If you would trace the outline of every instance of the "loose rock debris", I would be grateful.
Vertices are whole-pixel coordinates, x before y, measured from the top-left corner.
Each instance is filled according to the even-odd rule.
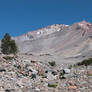
[[[29,60],[24,60],[19,56],[15,57],[11,60],[5,60],[2,55],[0,59],[0,92],[92,92],[92,66],[84,67],[85,66],[77,67],[72,67],[70,70],[69,68],[64,65],[63,64],[63,68],[64,66],[66,67],[63,69],[62,68],[62,65],[51,66],[48,64],[42,63],[39,61],[35,61],[28,59]],[[57,68],[60,67],[61,67],[61,68]]]

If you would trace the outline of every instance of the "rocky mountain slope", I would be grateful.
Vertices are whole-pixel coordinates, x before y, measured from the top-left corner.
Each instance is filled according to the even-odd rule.
[[[79,58],[90,57],[92,53],[91,54],[92,46],[92,24],[85,21],[80,22],[76,23],[75,23],[69,26],[68,25],[60,24],[52,25],[45,28],[41,28],[41,29],[35,31],[29,32],[21,36],[13,38],[15,39],[17,44],[19,48],[19,52],[22,53],[32,54],[39,55],[48,55],[48,56],[52,55],[54,57],[59,59],[60,60],[62,58]]]
[[[62,92],[92,92],[92,43],[92,24],[84,21],[78,23],[76,23],[70,26],[59,24],[61,25],[54,25],[44,28],[40,29],[36,31],[30,32],[21,36],[13,38],[16,42],[18,46],[19,50],[19,53],[15,55],[12,54],[8,55],[0,54],[0,92]],[[90,59],[85,59],[88,58],[91,57]],[[78,64],[73,64],[76,63]]]
[[[31,59],[28,58],[28,55],[2,55],[4,54],[0,55],[0,92],[92,92],[92,65],[84,66],[76,65],[73,66],[69,65],[67,66],[63,64],[57,64],[53,62],[45,62],[33,61],[31,57]],[[92,58],[90,59],[91,61],[92,59]],[[90,63],[92,64],[92,62]]]

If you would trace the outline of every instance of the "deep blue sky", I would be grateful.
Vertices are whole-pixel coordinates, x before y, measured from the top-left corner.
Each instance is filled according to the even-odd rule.
[[[92,0],[0,0],[0,37],[1,39],[6,32],[10,33],[11,36],[18,36],[27,32],[30,31],[41,28],[42,27],[53,24],[72,24],[72,23],[84,20],[92,22]]]

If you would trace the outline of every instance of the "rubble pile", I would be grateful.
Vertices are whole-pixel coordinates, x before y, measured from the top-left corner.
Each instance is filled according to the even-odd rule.
[[[44,63],[40,61],[36,61],[28,59],[25,59],[19,56],[10,56],[9,55],[7,59],[5,55],[3,57],[3,54],[0,58],[0,92],[92,92],[92,66],[84,67],[86,66],[73,67],[70,69],[64,65],[58,65],[52,66],[48,63]],[[10,57],[12,57],[13,58],[8,58]]]

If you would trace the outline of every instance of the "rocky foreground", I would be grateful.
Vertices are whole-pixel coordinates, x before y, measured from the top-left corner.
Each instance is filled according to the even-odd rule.
[[[92,92],[92,66],[84,67],[86,66],[80,66],[82,67],[76,66],[72,67],[71,65],[63,65],[65,64],[59,65],[54,62],[55,61],[46,62],[44,63],[40,61],[35,61],[30,59],[26,59],[22,58],[25,56],[16,55],[18,56],[11,55],[5,56],[7,55],[1,55],[0,60],[0,92]]]

